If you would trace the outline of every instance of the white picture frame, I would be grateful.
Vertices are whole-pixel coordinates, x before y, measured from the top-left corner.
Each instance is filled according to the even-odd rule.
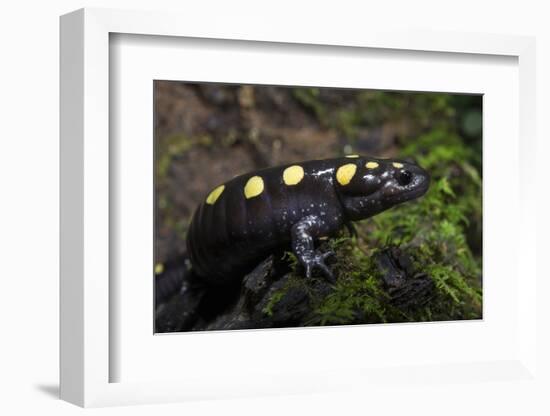
[[[191,400],[199,398],[238,397],[272,394],[290,394],[370,388],[399,379],[403,384],[457,381],[470,382],[482,389],[484,380],[538,383],[536,355],[536,294],[535,243],[536,218],[528,213],[533,212],[532,182],[526,172],[535,152],[535,40],[528,37],[463,33],[434,33],[418,31],[385,31],[373,28],[328,35],[320,26],[304,33],[297,30],[282,30],[276,25],[239,27],[239,31],[228,21],[206,26],[200,21],[186,20],[185,26],[181,25],[182,16],[176,14],[96,9],[83,9],[61,17],[61,393],[63,399],[81,406],[98,406]],[[507,56],[517,59],[519,92],[518,114],[519,138],[517,206],[515,222],[515,238],[511,243],[516,253],[514,276],[523,271],[515,300],[517,322],[513,338],[518,344],[494,361],[483,357],[467,362],[453,363],[443,357],[441,363],[430,363],[420,360],[414,365],[401,368],[369,365],[355,369],[346,366],[323,369],[329,376],[320,379],[318,373],[283,368],[277,373],[266,371],[262,380],[248,381],[243,377],[209,371],[179,380],[113,381],[113,368],[121,350],[112,348],[112,339],[118,336],[111,321],[117,308],[113,285],[109,279],[116,261],[110,252],[110,228],[115,226],[110,203],[111,173],[117,171],[110,151],[110,80],[110,40],[113,34],[161,36],[160,41],[177,38],[214,39],[258,44],[261,50],[262,42],[276,43],[281,50],[296,45],[312,46],[331,45],[332,50],[366,49],[393,51],[430,52],[440,56],[462,54],[475,60],[477,55]],[[291,330],[295,335],[302,331],[304,339],[317,337],[317,342],[326,342],[316,331]],[[214,342],[218,344],[230,340],[229,334],[218,333]],[[286,335],[282,332],[270,332],[270,342]],[[411,333],[419,329],[403,325],[399,331]],[[245,338],[233,342],[251,342],[255,332]],[[171,343],[170,337],[164,337],[164,343]]]

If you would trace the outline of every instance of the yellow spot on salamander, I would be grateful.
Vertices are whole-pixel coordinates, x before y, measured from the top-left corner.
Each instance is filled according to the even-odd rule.
[[[264,183],[263,179],[259,176],[252,176],[247,182],[244,188],[244,193],[246,198],[249,199],[259,195],[263,192],[264,188]]]
[[[379,165],[379,163],[371,161],[366,163],[366,168],[369,169],[374,169],[378,167]]]
[[[284,170],[283,175],[283,180],[285,184],[290,186],[298,184],[303,178],[304,176],[304,171],[302,167],[298,165],[294,165],[289,167],[288,167]]]
[[[401,169],[399,168],[403,168],[404,165],[401,163],[397,162],[393,162],[393,166],[396,168]]]
[[[339,184],[344,185],[345,185],[349,184],[356,172],[357,168],[358,167],[354,164],[350,163],[339,167],[336,173],[336,178]]]
[[[349,154],[351,155],[347,155],[344,157],[349,158],[359,158],[359,155],[355,154]]]
[[[208,195],[206,199],[206,203],[210,205],[213,205],[220,196],[224,190],[225,186],[224,185],[220,185],[211,191],[209,195]]]
[[[155,275],[161,274],[164,270],[164,265],[161,263],[157,263],[154,268],[154,271]]]

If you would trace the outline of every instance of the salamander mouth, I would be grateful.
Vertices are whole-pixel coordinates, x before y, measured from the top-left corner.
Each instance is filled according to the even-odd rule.
[[[399,203],[418,198],[426,193],[429,188],[430,182],[430,176],[426,171],[418,167],[414,171],[408,170],[404,170],[397,172],[394,178],[386,183],[382,191],[385,199],[393,203]]]
[[[411,188],[405,191],[406,195],[412,198],[416,198],[421,196],[425,194],[429,188],[430,182],[430,177],[426,174],[421,177],[417,176],[413,182]]]

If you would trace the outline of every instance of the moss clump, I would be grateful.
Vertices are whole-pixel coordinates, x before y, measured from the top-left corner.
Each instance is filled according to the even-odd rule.
[[[393,309],[389,303],[389,298],[382,288],[380,277],[371,253],[365,253],[357,243],[349,238],[342,237],[329,242],[329,247],[336,252],[336,262],[333,269],[338,278],[332,290],[326,297],[315,297],[311,315],[307,318],[307,325],[331,325],[376,322],[387,322],[389,309]]]
[[[481,288],[481,253],[473,254],[472,247],[481,247],[481,178],[471,162],[476,156],[473,150],[465,146],[459,136],[442,128],[419,137],[403,148],[401,157],[413,157],[432,175],[432,185],[424,197],[383,213],[362,224],[361,235],[367,245],[376,246],[392,244],[402,246],[415,260],[415,267],[420,271],[427,273],[435,283],[436,295],[429,305],[411,315],[412,320],[436,320],[481,318],[482,293]],[[473,228],[473,244],[469,244],[467,236]]]

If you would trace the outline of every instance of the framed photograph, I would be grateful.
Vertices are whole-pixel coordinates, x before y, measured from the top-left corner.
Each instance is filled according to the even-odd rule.
[[[535,137],[531,117],[535,114],[534,39],[507,35],[402,33],[373,30],[328,36],[319,28],[304,36],[268,25],[235,35],[230,26],[180,25],[181,16],[157,13],[86,9],[61,17],[61,398],[82,406],[96,406],[335,391],[375,391],[399,380],[400,390],[419,384],[464,382],[484,389],[482,382],[536,382],[535,240],[528,171]]]

